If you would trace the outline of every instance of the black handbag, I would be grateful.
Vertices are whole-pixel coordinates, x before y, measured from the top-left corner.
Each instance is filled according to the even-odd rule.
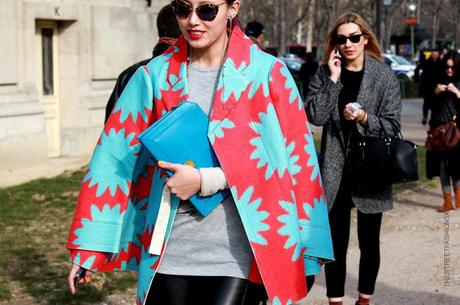
[[[360,185],[373,186],[378,186],[382,184],[394,184],[419,180],[418,168],[417,149],[417,145],[410,141],[404,140],[400,131],[392,122],[393,131],[395,136],[389,136],[383,124],[381,118],[380,121],[383,133],[380,137],[358,136],[358,140],[354,142],[348,150],[347,159],[348,167],[354,178]]]

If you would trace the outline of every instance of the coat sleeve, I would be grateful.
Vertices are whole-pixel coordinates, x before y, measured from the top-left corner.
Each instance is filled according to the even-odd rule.
[[[71,251],[72,262],[91,270],[103,270],[112,253],[118,253],[129,246],[125,234],[128,230],[124,224],[135,212],[134,203],[130,196],[135,180],[145,171],[145,164],[140,156],[141,145],[136,138],[150,123],[153,104],[153,95],[152,84],[147,67],[144,66],[138,69],[129,82],[119,99],[99,139],[82,182],[80,193],[71,227],[67,244],[67,248]]]
[[[286,156],[289,167],[288,171],[291,178],[291,183],[288,192],[291,191],[297,209],[300,243],[303,249],[306,274],[314,274],[319,272],[319,263],[333,259],[332,244],[328,219],[328,211],[321,179],[314,140],[301,99],[294,80],[284,64],[276,61],[272,69],[270,79],[270,93],[286,144]]]
[[[310,81],[308,96],[307,94],[305,105],[308,118],[311,123],[318,126],[321,126],[327,123],[330,118],[332,112],[336,109],[340,92],[343,86],[339,82],[335,83],[330,79],[327,66],[322,65],[317,71],[311,82]]]

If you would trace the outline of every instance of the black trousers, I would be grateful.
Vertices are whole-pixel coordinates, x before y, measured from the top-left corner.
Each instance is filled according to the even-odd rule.
[[[246,305],[266,305],[268,301],[268,296],[264,286],[262,285],[249,282],[247,291],[245,299],[243,304]],[[312,276],[306,276],[306,279],[307,291],[310,291],[314,284],[315,279],[314,275],[310,275]]]
[[[153,281],[147,300],[146,305],[192,305],[196,304],[205,305],[243,305],[247,288],[248,281],[244,279],[230,277],[210,276],[186,276],[161,274],[157,273]]]
[[[333,206],[329,214],[329,219],[331,231],[335,261],[325,265],[325,269],[327,292],[329,298],[345,296],[344,290],[346,274],[346,260],[349,241],[351,210],[354,206],[352,202],[350,192],[345,190],[341,189]],[[374,290],[380,263],[380,244],[379,240],[382,216],[382,213],[372,214],[365,214],[358,211],[357,223],[358,237],[360,252],[358,291],[364,294],[373,294]]]
[[[189,276],[183,276],[160,274],[156,274],[147,298],[146,305],[193,305],[197,304],[204,305],[252,305],[267,304],[268,297],[263,285],[256,284],[243,279],[229,277]],[[314,284],[314,276],[306,276],[307,287],[309,291]]]

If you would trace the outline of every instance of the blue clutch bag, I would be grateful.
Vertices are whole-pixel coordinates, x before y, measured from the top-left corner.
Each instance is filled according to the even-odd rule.
[[[144,145],[156,160],[190,165],[197,168],[206,167],[220,167],[219,162],[207,137],[209,120],[198,104],[191,102],[181,102],[144,131],[138,136],[138,140]],[[200,196],[196,194],[189,199],[189,200],[202,215],[206,216],[211,213],[213,209],[229,195],[229,190],[223,190],[211,196]],[[172,176],[173,172],[167,171],[168,176]]]

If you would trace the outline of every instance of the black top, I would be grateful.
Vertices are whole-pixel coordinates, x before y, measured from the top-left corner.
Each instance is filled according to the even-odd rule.
[[[361,84],[363,78],[364,70],[358,71],[352,71],[345,69],[347,68],[342,67],[340,81],[343,87],[339,95],[338,106],[341,122],[342,131],[344,136],[345,143],[347,143],[352,129],[355,121],[350,121],[346,120],[343,114],[344,109],[346,104],[356,102],[359,92]]]
[[[460,112],[460,101],[454,93],[450,92],[440,92],[435,98],[432,104],[432,113],[430,123],[430,127],[434,128],[445,123],[450,121],[454,115],[458,115]],[[450,83],[454,84],[456,87],[460,89],[460,79],[454,78],[445,77],[438,81],[437,83],[446,85]]]

